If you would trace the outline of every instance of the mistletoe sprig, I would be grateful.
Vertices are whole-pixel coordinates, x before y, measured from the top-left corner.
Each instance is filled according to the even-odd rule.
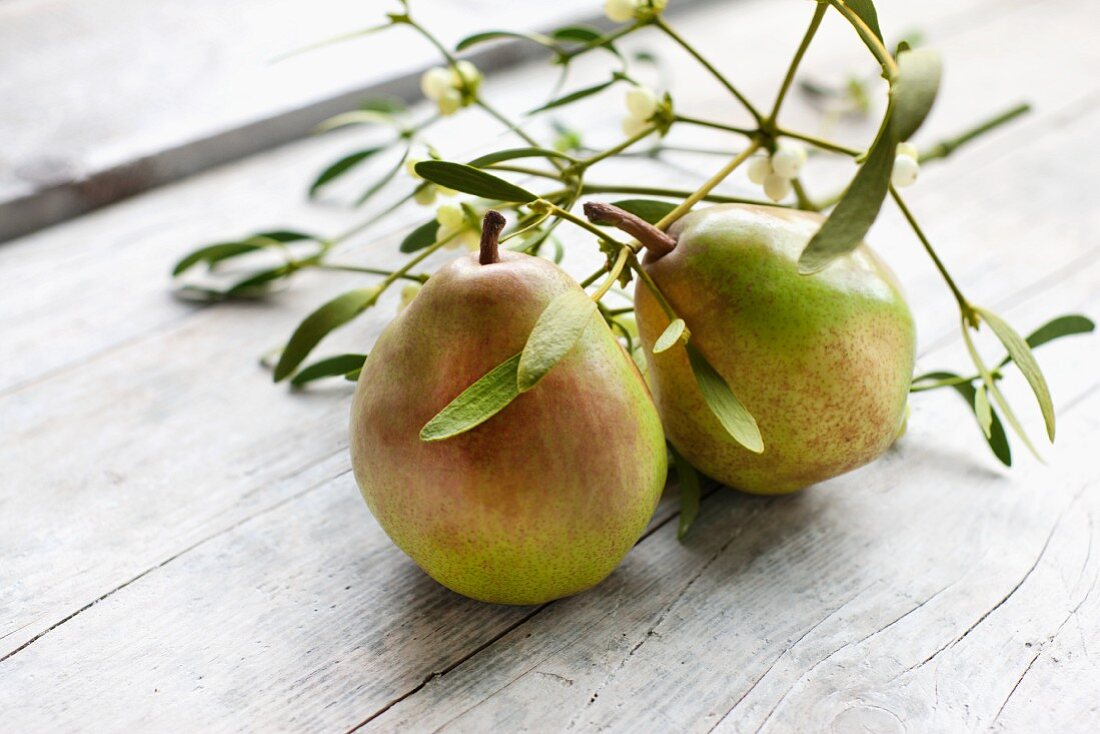
[[[770,107],[759,107],[667,21],[663,13],[667,0],[606,0],[604,13],[617,24],[611,32],[573,24],[546,34],[493,29],[468,36],[450,50],[413,15],[408,0],[400,0],[401,9],[380,25],[335,40],[382,32],[412,31],[438,51],[442,64],[424,73],[420,87],[433,108],[429,114],[392,100],[370,100],[357,110],[332,118],[322,129],[358,124],[389,128],[389,141],[352,151],[322,170],[308,188],[311,197],[380,155],[394,158],[384,174],[356,198],[361,207],[382,192],[401,192],[394,202],[349,230],[329,238],[296,230],[269,231],[200,248],[176,264],[181,294],[206,300],[260,297],[307,269],[361,273],[370,283],[325,302],[301,322],[274,363],[274,379],[298,386],[329,376],[356,377],[367,355],[342,353],[304,364],[323,337],[375,306],[383,293],[401,281],[403,305],[431,275],[417,270],[436,251],[477,245],[483,215],[490,209],[509,214],[503,243],[515,250],[562,260],[563,247],[554,232],[563,222],[586,231],[607,258],[605,266],[580,281],[585,288],[600,283],[588,299],[569,296],[551,303],[536,325],[523,352],[495,368],[458,397],[424,428],[424,440],[439,440],[476,426],[507,404],[555,364],[592,314],[598,312],[636,355],[632,308],[612,308],[601,301],[614,288],[638,276],[664,309],[671,322],[654,351],[684,342],[702,394],[724,427],[750,451],[762,448],[756,422],[718,373],[691,344],[690,330],[638,264],[638,243],[618,241],[605,226],[630,229],[606,209],[580,207],[590,195],[623,195],[616,208],[663,231],[701,202],[748,202],[827,212],[827,218],[798,261],[803,274],[818,272],[860,243],[888,198],[901,212],[958,304],[962,332],[977,373],[968,377],[940,370],[914,378],[912,393],[949,387],[965,398],[998,460],[1010,465],[1011,453],[1001,417],[1031,451],[1038,453],[998,386],[1006,368],[1013,365],[1022,373],[1037,400],[1049,440],[1055,437],[1055,416],[1049,389],[1031,350],[1058,337],[1093,331],[1093,322],[1082,316],[1060,316],[1025,339],[997,314],[968,300],[941,260],[899,191],[917,181],[921,164],[944,159],[961,146],[1027,112],[1022,104],[921,151],[908,142],[931,110],[939,88],[941,63],[935,51],[902,41],[893,51],[886,46],[872,0],[818,0]],[[876,135],[866,149],[853,148],[785,126],[780,116],[803,59],[827,12],[842,15],[876,62],[890,90]],[[656,34],[669,40],[723,87],[751,122],[742,126],[679,109],[670,90],[659,93],[633,78],[633,65],[653,61],[650,54],[627,55],[616,44],[635,34]],[[546,102],[514,119],[486,98],[481,72],[460,53],[504,38],[541,46],[561,72]],[[617,158],[688,151],[725,160],[692,190],[619,184],[597,178],[602,163]],[[341,245],[363,235],[400,209],[433,204],[444,197],[433,216],[409,231],[398,248],[409,257],[395,270],[375,269],[335,259]],[[448,159],[429,144],[428,136],[456,114],[485,113],[514,138],[515,144],[466,161]],[[624,88],[627,111],[621,140],[606,149],[586,147],[582,134],[555,118],[574,103],[613,88]],[[816,200],[807,190],[803,174],[811,154],[851,158],[859,167],[844,191]],[[672,128],[707,128],[730,136],[730,149],[682,148],[665,142]],[[570,85],[572,61],[590,54],[601,54],[610,64],[603,77],[579,86]],[[718,188],[743,164],[764,195],[759,200],[718,193]],[[984,323],[1007,349],[1007,357],[990,369],[971,337]],[[200,265],[216,276],[230,265],[247,267],[220,287],[190,282]],[[548,116],[553,138],[531,131]],[[678,460],[681,477],[695,477],[690,467]],[[687,491],[684,502],[697,508],[697,498]]]

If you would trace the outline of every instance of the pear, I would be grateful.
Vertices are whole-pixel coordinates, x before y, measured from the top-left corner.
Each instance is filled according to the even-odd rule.
[[[653,346],[670,322],[650,290],[640,283],[636,290],[636,316],[649,367],[651,386],[670,442],[698,469],[727,485],[750,493],[775,494],[791,492],[869,463],[889,447],[902,430],[915,356],[915,326],[896,278],[882,260],[863,243],[816,274],[799,274],[798,257],[824,220],[819,214],[774,207],[735,204],[709,206],[683,217],[658,238],[642,265],[690,332],[690,342],[719,373],[756,420],[765,446],[760,454],[744,448],[727,433],[703,400],[684,345],[654,354]]]
[[[436,581],[459,593],[481,601],[509,604],[536,604],[584,591],[608,576],[640,537],[654,511],[666,479],[667,453],[660,420],[642,377],[602,319],[594,315],[571,350],[533,386],[479,426],[441,441],[424,441],[419,435],[425,424],[486,373],[521,351],[539,316],[556,295],[581,286],[549,260],[512,252],[499,252],[496,239],[505,220],[497,212],[489,212],[480,252],[458,258],[435,273],[415,298],[381,334],[359,377],[351,418],[351,452],[355,476],[369,508],[392,541]]]

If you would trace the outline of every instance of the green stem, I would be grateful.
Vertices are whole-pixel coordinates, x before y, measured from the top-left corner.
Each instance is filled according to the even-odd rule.
[[[863,155],[863,151],[845,146],[837,143],[813,136],[785,129],[779,129],[776,133],[780,136],[800,140],[821,149],[840,154],[856,157]]]
[[[642,282],[648,289],[658,302],[658,303],[670,321],[679,318],[672,307],[651,277],[644,269],[635,256],[632,259],[631,266]]]
[[[930,257],[954,296],[960,308],[963,318],[977,328],[978,322],[976,314],[950,275],[913,215],[895,188],[891,185],[890,193],[903,215]]]
[[[920,154],[920,162],[922,163],[932,160],[946,158],[958,148],[987,133],[1031,111],[1031,106],[1026,103],[1021,103],[951,138],[943,140]]]
[[[631,248],[627,246],[622,246],[614,263],[608,273],[607,277],[596,292],[591,297],[593,301],[599,302],[602,297],[607,293],[618,279],[633,252]]]
[[[517,124],[513,122],[489,104],[480,96],[480,95],[475,99],[475,104],[531,146],[534,147],[541,147],[541,145]],[[550,162],[558,168],[562,168],[561,163],[551,158]]]
[[[607,158],[615,155],[623,151],[656,131],[657,125],[650,125],[633,135],[629,137],[620,143],[602,152],[577,162],[576,166],[582,171],[586,170],[591,166]]]
[[[562,177],[560,173],[552,172],[533,168],[504,164],[500,165],[494,164],[485,167],[484,170],[506,171],[511,172],[540,177],[553,179],[561,181]]]
[[[645,25],[644,23],[633,23],[635,24],[623,26],[605,35],[587,42],[581,46],[568,52],[563,53],[561,56],[561,62],[568,62],[580,55],[614,41],[619,39],[637,30]]]
[[[795,177],[791,182],[798,204],[798,208],[805,211],[819,211],[819,208],[808,195],[800,179]]]
[[[592,194],[613,193],[661,196],[677,198],[685,198],[691,196],[693,192],[686,190],[653,187],[618,185],[584,184],[582,194]],[[740,203],[766,205],[775,206],[772,202],[763,200],[712,194],[707,194],[702,200],[714,203]]]
[[[677,115],[673,119],[674,121],[692,125],[736,133],[750,138],[756,135],[756,131],[744,128],[687,116]]]
[[[553,204],[549,204],[549,211],[557,217],[568,221],[588,231],[596,236],[601,240],[613,243],[620,246],[624,246],[605,232],[586,220],[573,214],[568,210]]]
[[[447,237],[432,244],[413,257],[398,269],[394,271],[381,282],[378,287],[380,293],[385,290],[396,281],[406,276],[411,269],[444,246],[460,233],[456,232]]]
[[[705,198],[710,192],[714,188],[724,181],[733,171],[759,149],[759,143],[754,141],[746,149],[736,156],[697,190],[661,219],[655,226],[659,229],[666,229],[686,213],[697,203]]]
[[[818,29],[829,6],[822,3],[818,3],[809,26],[788,69],[779,91],[771,112],[765,123],[766,127],[774,126],[786,95],[794,79],[797,70],[810,44]]]
[[[350,265],[338,264],[319,262],[312,266],[318,269],[328,271],[335,271],[352,272],[386,276],[392,275],[394,271]],[[427,274],[403,274],[398,277],[408,280],[423,283],[427,281],[429,277]]]
[[[692,46],[664,21],[662,17],[658,16],[653,21],[654,25],[661,30],[686,51],[699,63],[729,92],[741,103],[754,119],[758,126],[763,123],[763,117],[747,98],[743,95],[708,61]]]
[[[373,225],[399,208],[406,203],[412,200],[416,192],[414,190],[385,209],[369,218],[363,222],[325,241],[322,245],[326,251],[338,244],[358,234]]]

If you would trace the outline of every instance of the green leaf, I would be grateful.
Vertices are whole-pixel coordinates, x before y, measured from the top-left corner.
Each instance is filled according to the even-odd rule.
[[[459,52],[464,51],[476,45],[490,41],[511,38],[530,41],[550,49],[557,50],[552,38],[536,33],[526,33],[503,30],[491,30],[470,35],[459,41],[454,50]]]
[[[726,381],[694,346],[687,344],[687,350],[693,372],[701,392],[708,406],[731,437],[747,449],[755,453],[762,453],[764,449],[763,441],[757,424],[754,418],[732,391]]]
[[[350,125],[376,125],[380,124],[400,128],[401,122],[389,114],[373,110],[363,109],[342,113],[334,116],[323,121],[315,128],[315,132],[322,133]]]
[[[313,240],[315,241],[319,239],[314,235],[295,230],[276,230],[257,233],[244,241],[256,244],[264,244],[265,241],[272,241],[280,243],[288,243],[298,241]]]
[[[657,340],[654,345],[652,350],[654,354],[658,354],[668,350],[685,334],[686,328],[685,322],[682,319],[678,318],[670,322],[668,326]]]
[[[604,34],[597,28],[593,26],[573,25],[557,29],[551,34],[555,40],[588,44],[603,38]],[[621,54],[611,41],[596,44],[595,48],[603,48],[621,58]]]
[[[410,151],[410,147],[406,147],[401,156],[393,167],[386,172],[383,177],[364,192],[356,201],[356,206],[361,206],[387,185],[404,166]]]
[[[974,390],[973,409],[978,421],[980,427],[987,438],[991,437],[992,410],[987,392],[984,385]]]
[[[379,294],[378,287],[368,287],[350,291],[340,295],[324,304],[304,319],[293,333],[274,370],[274,379],[277,383],[289,376],[327,334],[350,321],[374,304]]]
[[[1042,458],[1026,433],[1011,407],[997,386],[995,381],[977,349],[969,332],[969,327],[964,318],[961,325],[965,344],[971,357],[981,376],[983,383],[997,405],[1003,412],[1008,423],[1033,455],[1041,462]]]
[[[883,39],[878,20],[877,13],[873,0],[843,0],[844,4],[848,6],[870,29],[881,42]]]
[[[342,354],[320,360],[309,365],[294,375],[290,382],[295,386],[300,386],[313,381],[327,377],[345,376],[351,371],[360,371],[368,355],[361,354]]]
[[[921,381],[952,387],[963,399],[973,412],[977,402],[976,389],[972,383],[964,381],[960,375],[951,372],[942,371],[928,373],[914,379],[914,383]],[[997,413],[991,406],[990,411],[991,420],[989,432],[985,431],[980,419],[978,419],[979,427],[987,436],[986,440],[995,456],[1006,466],[1010,467],[1012,462],[1011,451],[1003,425]]]
[[[517,385],[520,392],[526,392],[532,388],[564,357],[570,352],[591,321],[593,315],[597,309],[597,304],[580,289],[569,289],[556,296],[541,313],[522,351],[517,374]]]
[[[178,276],[200,262],[205,262],[208,266],[220,261],[262,249],[263,245],[244,242],[226,242],[207,246],[194,251],[178,261],[172,271],[172,276]]]
[[[651,224],[655,224],[675,208],[676,204],[665,201],[649,199],[628,199],[612,202],[612,205],[624,210],[641,218]]]
[[[353,153],[338,160],[321,172],[309,187],[308,194],[309,198],[314,198],[321,187],[344,174],[360,163],[368,159],[375,154],[385,148],[375,147]]]
[[[419,435],[422,441],[439,441],[461,434],[483,423],[506,407],[518,396],[517,375],[521,354],[516,354],[483,376],[460,394],[422,428]]]
[[[677,483],[680,491],[681,505],[677,537],[678,541],[683,539],[697,517],[700,506],[701,492],[699,475],[695,468],[685,459],[669,443],[669,450],[672,456],[677,476]]]
[[[239,281],[223,293],[228,297],[255,295],[255,292],[275,281],[289,276],[293,271],[289,265],[285,264],[255,273]]]
[[[416,228],[406,236],[401,243],[399,248],[402,253],[410,253],[418,251],[427,247],[435,243],[438,235],[439,223],[436,219],[431,219]]]
[[[418,175],[425,179],[446,187],[485,198],[511,202],[528,203],[538,198],[536,195],[516,185],[471,166],[454,162],[429,160],[417,163],[415,169]]]
[[[868,156],[833,211],[802,252],[799,261],[799,271],[804,274],[810,274],[822,270],[835,258],[851,251],[858,246],[876,219],[888,191],[898,140],[893,132],[888,111],[886,119]]]
[[[493,164],[510,160],[535,157],[563,159],[571,162],[575,160],[573,157],[559,151],[535,147],[523,147],[498,151],[482,156],[470,161],[468,165],[478,168],[483,168]]]
[[[351,382],[357,382],[363,369],[357,369],[349,372],[344,375],[344,379]]]
[[[893,103],[893,110],[890,120],[894,135],[898,141],[907,140],[921,125],[934,104],[939,87],[942,73],[942,63],[938,54],[930,49],[922,48],[904,52],[898,58],[898,77],[890,92]]]
[[[541,106],[530,111],[525,114],[530,115],[547,110],[564,106],[598,93],[613,85],[618,80],[613,78],[611,80],[580,89],[555,99]]]
[[[396,114],[406,111],[407,107],[402,98],[391,96],[366,99],[360,105],[359,109],[365,111],[378,112],[386,114]]]
[[[1055,417],[1053,404],[1045,378],[1027,342],[1006,322],[994,313],[983,308],[975,307],[975,310],[992,329],[1024,376],[1036,398],[1043,416],[1048,437],[1053,442],[1055,434]]]
[[[1092,332],[1095,328],[1094,321],[1082,315],[1066,315],[1054,319],[1035,330],[1025,340],[1029,346],[1033,349],[1062,337]],[[1012,356],[1008,354],[997,366],[1001,367],[1012,361]]]

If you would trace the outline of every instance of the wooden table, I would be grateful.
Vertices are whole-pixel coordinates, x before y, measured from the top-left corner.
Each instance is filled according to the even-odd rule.
[[[720,489],[705,497],[699,521],[683,543],[676,540],[677,491],[671,486],[645,536],[612,577],[588,593],[535,608],[492,607],[459,597],[431,581],[387,540],[358,495],[348,464],[346,426],[351,386],[340,381],[291,394],[272,386],[256,357],[279,344],[305,312],[359,279],[309,273],[266,303],[198,308],[170,297],[167,271],[175,258],[197,244],[278,224],[336,231],[363,214],[302,202],[308,176],[360,138],[353,132],[303,141],[204,173],[0,246],[0,427],[0,731],[456,730],[775,731],[1097,731],[1100,719],[1100,500],[1100,349],[1095,338],[1064,340],[1040,351],[1059,413],[1059,440],[1041,465],[1018,449],[1013,470],[997,465],[955,394],[916,395],[907,435],[877,463],[794,496],[769,500]],[[941,100],[918,142],[928,143],[1024,97],[1036,105],[1034,114],[925,169],[909,200],[971,300],[1000,311],[1024,332],[1063,312],[1100,313],[1100,176],[1100,49],[1096,0],[936,0],[908,3],[879,2],[889,34],[919,26],[947,60]],[[749,0],[680,14],[675,23],[758,99],[767,99],[806,21],[808,2]],[[896,212],[888,208],[870,237],[902,277],[918,318],[922,368],[965,367],[953,302]],[[807,66],[825,80],[870,67],[850,33],[831,20]],[[689,85],[690,60],[650,37],[679,86],[678,105],[735,120],[734,110],[710,84]],[[389,225],[394,231],[353,242],[345,254],[361,264],[394,263],[399,229],[426,216],[410,209]],[[548,71],[523,69],[491,77],[488,92],[507,109],[520,110]],[[325,343],[324,353],[368,346],[396,307],[391,298]],[[467,118],[440,135],[436,145],[455,157],[486,140],[487,121]],[[578,109],[595,142],[614,140],[620,101]],[[714,159],[684,158],[679,168],[650,175],[694,181],[717,165]],[[591,243],[579,234],[567,241],[571,269],[594,262]],[[1007,385],[1036,436],[1038,420],[1022,384]],[[806,128],[817,119],[796,99],[790,120]],[[866,141],[867,123],[851,134]]]

